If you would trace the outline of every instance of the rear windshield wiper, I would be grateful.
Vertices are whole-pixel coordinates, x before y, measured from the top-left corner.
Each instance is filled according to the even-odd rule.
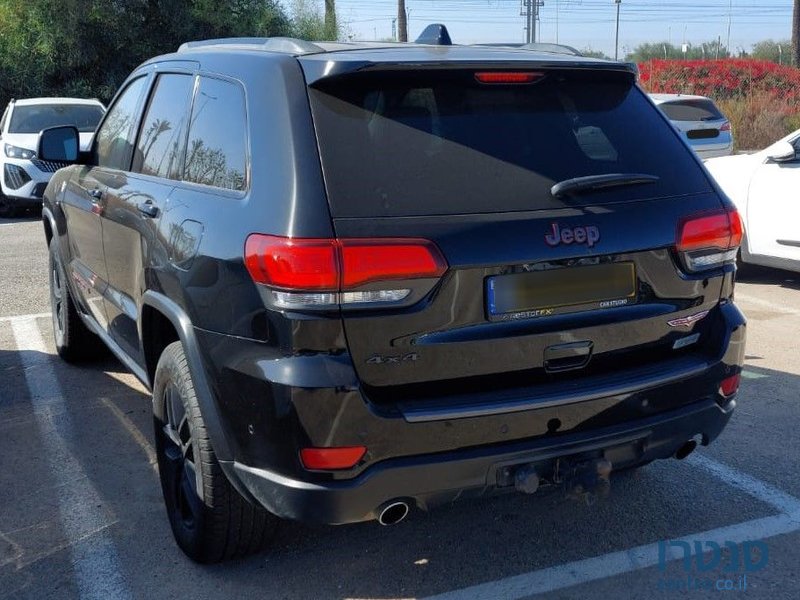
[[[565,180],[555,184],[551,189],[551,194],[555,197],[560,197],[569,194],[600,190],[607,188],[647,184],[651,184],[657,182],[660,178],[654,175],[635,173],[611,173],[613,174],[596,175],[580,177]]]

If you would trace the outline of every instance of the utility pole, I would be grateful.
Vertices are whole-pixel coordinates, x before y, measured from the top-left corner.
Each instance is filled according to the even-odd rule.
[[[560,43],[559,42],[559,15],[560,9],[559,0],[556,0],[556,23],[555,21],[556,29],[556,44]]]
[[[520,13],[525,19],[525,24],[524,28],[525,32],[525,43],[527,44],[531,43],[531,28],[532,6],[533,0],[522,0],[521,6]]]
[[[616,6],[616,25],[615,48],[615,60],[619,60],[619,36],[620,20],[620,16],[621,0],[615,0]]]
[[[800,68],[800,0],[795,0],[794,3],[793,28],[792,41],[792,61],[795,66]]]
[[[326,39],[336,40],[338,36],[338,30],[336,16],[335,0],[325,0],[325,5],[324,22]]]
[[[521,0],[521,9],[520,14],[525,17],[525,28],[526,34],[525,39],[526,43],[535,43],[537,40],[537,25],[539,21],[539,9],[543,4],[543,0]]]
[[[729,0],[729,9],[727,29],[727,49],[730,55],[731,34],[732,22],[732,8],[733,0]]]
[[[408,42],[407,14],[405,0],[398,0],[398,14],[397,18],[398,30],[398,41],[403,42]]]

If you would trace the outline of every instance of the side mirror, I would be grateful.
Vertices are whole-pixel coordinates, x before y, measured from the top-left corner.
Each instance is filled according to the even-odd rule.
[[[46,129],[40,133],[37,156],[42,160],[48,161],[74,163],[78,161],[80,149],[80,142],[78,129],[73,126],[59,126]]]
[[[767,152],[767,157],[770,161],[777,162],[787,162],[795,160],[797,156],[797,152],[794,146],[790,143],[786,141],[781,141],[770,147]]]

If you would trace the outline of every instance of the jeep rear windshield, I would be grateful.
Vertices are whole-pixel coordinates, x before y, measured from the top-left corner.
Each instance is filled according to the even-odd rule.
[[[58,126],[71,125],[76,127],[82,133],[93,133],[104,112],[101,106],[94,104],[38,104],[32,105],[16,106],[13,110],[8,133],[38,133],[44,129]]]
[[[700,166],[669,125],[634,83],[631,74],[596,70],[542,71],[532,84],[479,83],[475,70],[433,71],[399,71],[360,73],[319,80],[309,91],[330,206],[334,217],[376,217],[521,211],[618,202],[707,192],[711,187]],[[555,183],[578,177],[626,173],[647,174],[659,178],[652,184],[604,189],[578,196],[554,198],[550,190]]]

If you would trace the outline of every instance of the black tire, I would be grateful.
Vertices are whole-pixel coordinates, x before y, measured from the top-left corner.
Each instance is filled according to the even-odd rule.
[[[262,507],[252,504],[240,495],[227,479],[216,458],[199,407],[182,344],[178,341],[167,346],[161,355],[156,370],[153,387],[154,406],[157,413],[154,417],[156,448],[161,484],[169,520],[176,542],[189,558],[199,563],[213,563],[250,554],[263,549],[271,538],[278,520]],[[202,499],[198,491],[202,489]]]
[[[75,362],[95,358],[104,353],[104,347],[100,339],[92,332],[86,326],[78,313],[68,287],[65,272],[57,246],[55,236],[51,241],[49,247],[49,270],[51,310],[55,344],[58,355],[67,362]]]

